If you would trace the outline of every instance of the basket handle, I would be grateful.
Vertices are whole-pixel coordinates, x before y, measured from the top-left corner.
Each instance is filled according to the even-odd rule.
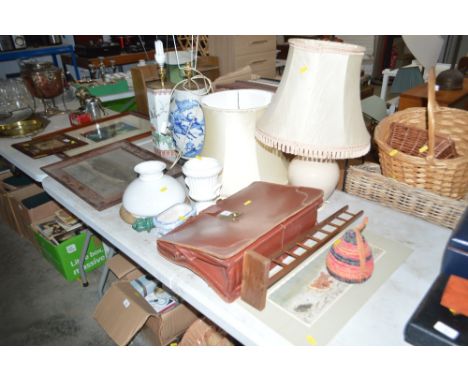
[[[428,161],[432,161],[434,158],[435,136],[435,113],[438,111],[439,107],[436,100],[436,94],[435,87],[436,83],[435,74],[435,70],[433,66],[429,71],[428,84],[428,102],[427,109],[428,131],[428,154],[426,158]]]

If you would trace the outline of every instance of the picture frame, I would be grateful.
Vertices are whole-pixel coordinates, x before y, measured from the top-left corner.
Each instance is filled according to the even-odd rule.
[[[63,160],[63,161],[42,167],[43,171],[76,194],[97,210],[101,211],[121,202],[124,191],[127,187],[137,176],[134,170],[135,165],[143,161],[158,160],[166,163],[168,169],[172,162],[160,157],[152,152],[125,141],[119,141]],[[181,166],[177,164],[172,168],[167,170],[166,174],[173,177],[179,177],[182,173]]]
[[[81,147],[72,149],[66,151],[65,155],[71,157],[90,150],[120,141],[126,141],[131,142],[149,136],[152,130],[151,124],[148,118],[134,113],[127,113],[100,120],[70,132],[68,134],[76,138],[84,141],[88,143],[88,147]]]
[[[28,141],[15,144],[11,146],[35,159],[44,157],[50,155],[58,155],[62,157],[70,157],[119,141],[134,141],[149,136],[152,130],[150,122],[148,118],[136,113],[131,112],[129,113],[123,113],[100,119],[91,123],[79,126],[71,127],[37,137]],[[59,145],[57,141],[65,139],[63,137],[77,143]],[[49,149],[47,145],[51,146]]]
[[[88,144],[88,143],[66,134],[59,133],[52,136],[44,136],[20,143],[13,144],[12,146],[23,153],[34,159],[38,159],[55,154],[59,154],[67,150],[84,146]]]

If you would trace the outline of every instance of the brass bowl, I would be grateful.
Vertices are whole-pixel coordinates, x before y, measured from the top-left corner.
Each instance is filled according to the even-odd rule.
[[[7,124],[0,125],[0,137],[12,138],[27,137],[35,135],[44,130],[47,124],[48,124],[48,120],[38,116],[33,116],[32,118]]]

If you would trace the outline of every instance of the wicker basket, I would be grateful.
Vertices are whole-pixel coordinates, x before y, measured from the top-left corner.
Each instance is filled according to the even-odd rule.
[[[406,184],[384,176],[381,173],[379,165],[374,163],[365,163],[362,165],[348,167],[345,185],[345,189],[348,193],[373,201],[375,201],[393,209],[418,217],[430,222],[449,228],[453,229],[456,225],[459,219],[468,205],[468,201],[464,200],[456,200],[438,195],[426,190],[414,188]]]
[[[389,116],[382,120],[377,127],[375,133],[375,140],[379,148],[379,157],[383,174],[414,187],[425,189],[440,195],[456,199],[463,199],[468,191],[468,111],[438,106],[435,99],[435,75],[432,68],[429,76],[428,93],[428,108],[409,108]],[[425,131],[428,124],[428,151],[426,158],[405,154],[389,144],[392,132],[391,126],[394,122]],[[457,157],[449,159],[438,159],[434,158],[435,150],[435,135],[436,131],[440,136],[449,137],[455,144]]]

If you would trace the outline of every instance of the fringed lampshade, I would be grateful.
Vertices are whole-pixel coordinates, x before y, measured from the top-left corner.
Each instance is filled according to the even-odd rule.
[[[279,87],[269,107],[257,124],[256,137],[263,143],[284,152],[300,156],[292,161],[289,170],[289,180],[291,184],[322,188],[327,198],[336,186],[339,176],[338,166],[335,160],[359,157],[365,155],[370,150],[370,136],[365,126],[361,109],[360,92],[360,79],[361,63],[365,48],[355,45],[334,42],[302,39],[291,39],[285,70]]]

